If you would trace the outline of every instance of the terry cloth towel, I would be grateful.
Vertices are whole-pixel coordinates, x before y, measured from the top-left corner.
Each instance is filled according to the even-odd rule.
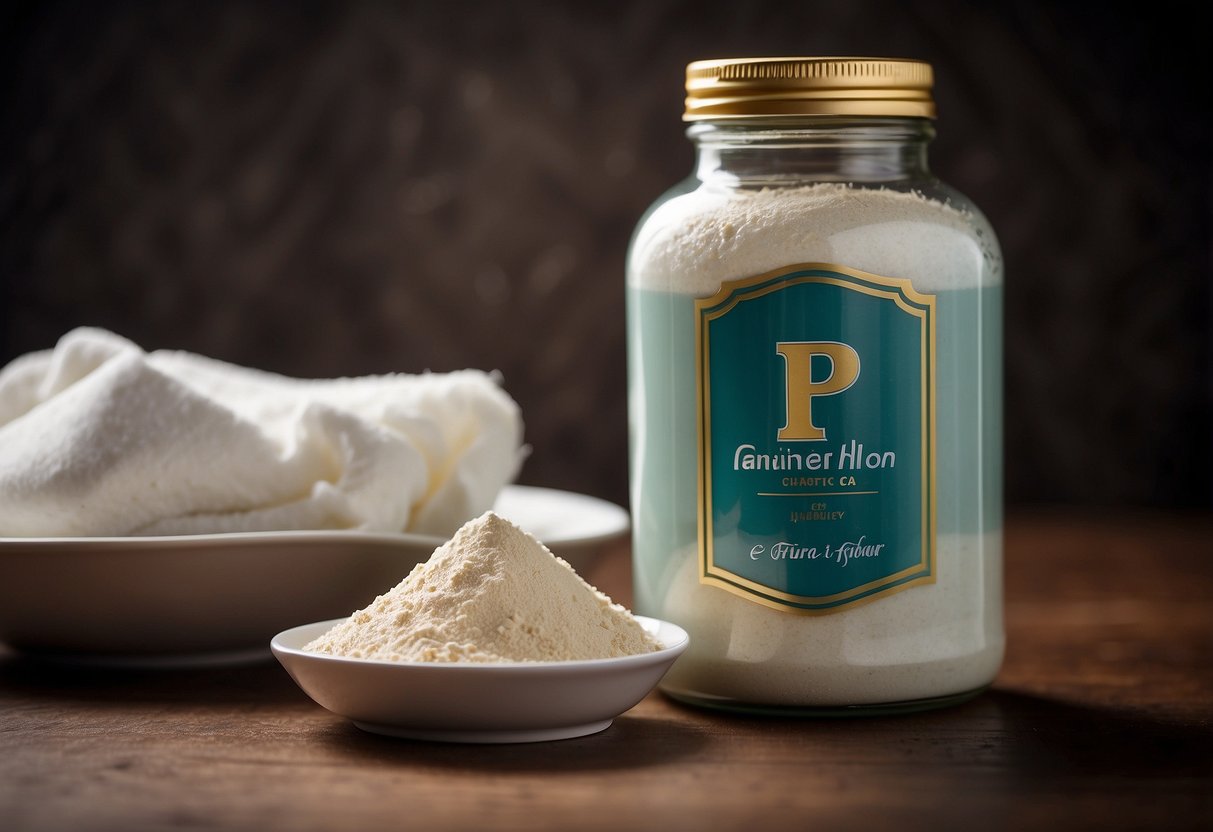
[[[22,355],[0,371],[0,537],[165,535],[293,529],[357,529],[369,531],[407,531],[445,536],[491,507],[500,489],[514,478],[524,455],[520,409],[490,375],[473,369],[446,374],[399,375],[315,381],[292,379],[176,351],[145,352],[129,341],[104,330],[84,328],[67,333],[53,350]]]

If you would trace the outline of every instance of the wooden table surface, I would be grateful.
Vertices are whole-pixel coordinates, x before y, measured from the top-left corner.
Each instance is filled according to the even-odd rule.
[[[1163,515],[1089,515],[1013,514],[1007,531],[1008,658],[993,691],[955,709],[908,716],[829,721],[736,717],[690,709],[653,694],[600,735],[555,743],[509,746],[446,746],[369,736],[310,702],[276,664],[206,671],[119,672],[45,666],[12,656],[0,660],[0,830],[246,829],[250,830],[443,829],[968,829],[1213,829],[1213,522],[1208,517]],[[628,597],[626,551],[608,557],[592,575],[606,590]]]

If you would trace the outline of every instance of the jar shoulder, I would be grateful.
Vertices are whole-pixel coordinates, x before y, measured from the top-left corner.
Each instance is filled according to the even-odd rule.
[[[920,189],[921,193],[933,201],[953,209],[961,215],[973,236],[989,249],[991,255],[1001,264],[1002,260],[1001,249],[995,230],[989,220],[976,203],[965,194],[952,186],[938,179],[932,179]]]

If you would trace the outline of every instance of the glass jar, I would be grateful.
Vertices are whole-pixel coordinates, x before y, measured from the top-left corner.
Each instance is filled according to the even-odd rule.
[[[726,708],[824,714],[915,709],[961,701],[991,683],[1002,661],[1001,354],[1002,266],[995,236],[979,210],[927,169],[927,144],[933,136],[932,68],[922,62],[880,59],[789,58],[704,61],[688,66],[686,117],[698,157],[694,175],[658,200],[639,223],[629,252],[627,283],[631,490],[636,611],[678,623],[691,633],[690,647],[661,684],[666,693],[686,702]]]

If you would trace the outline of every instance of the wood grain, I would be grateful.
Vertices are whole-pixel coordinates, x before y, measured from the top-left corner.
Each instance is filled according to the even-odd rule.
[[[274,664],[209,671],[138,673],[44,666],[15,656],[0,660],[0,828],[12,830],[256,829],[260,830],[433,829],[962,829],[1209,829],[1213,822],[1213,522],[1208,517],[1035,515],[1014,517],[1008,529],[1007,611],[1010,645],[1004,669],[993,691],[956,709],[910,716],[836,721],[796,721],[728,716],[685,708],[654,694],[600,735],[557,743],[495,747],[464,747],[390,740],[367,735],[312,704]],[[626,551],[618,550],[591,577],[617,596],[628,596]]]

